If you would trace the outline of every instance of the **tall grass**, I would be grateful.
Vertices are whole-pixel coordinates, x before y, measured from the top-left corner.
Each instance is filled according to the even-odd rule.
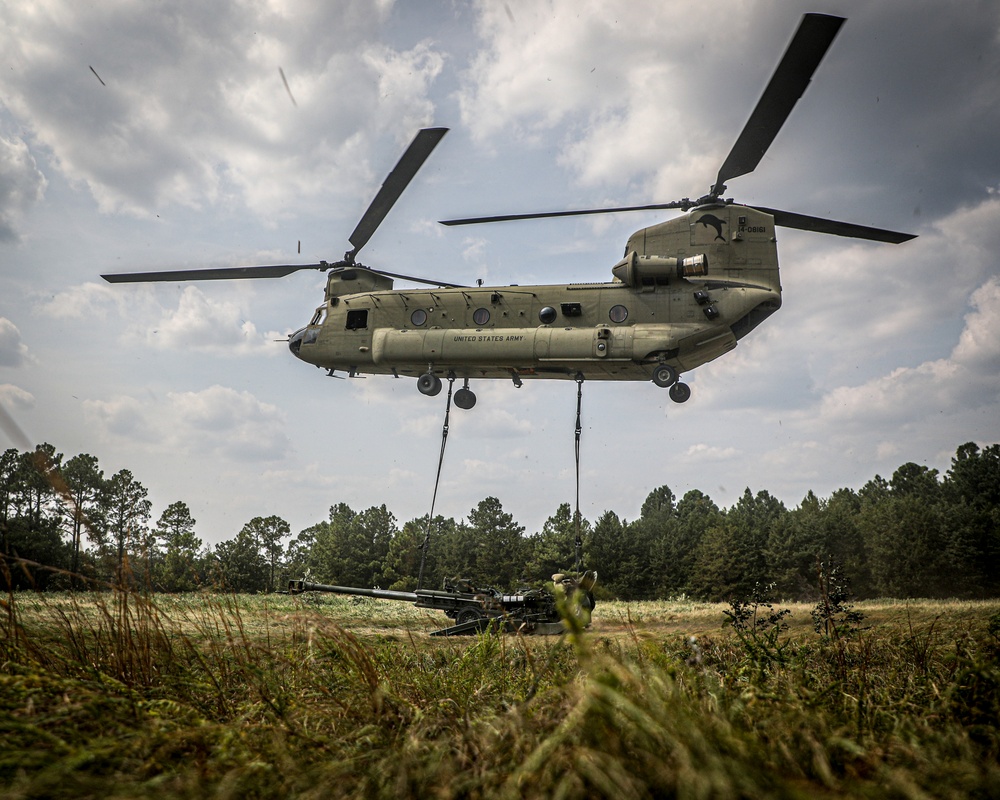
[[[780,659],[723,628],[722,607],[661,604],[598,606],[592,629],[556,638],[480,637],[438,640],[425,635],[444,622],[406,604],[356,603],[340,598],[247,597],[218,595],[150,596],[116,590],[86,595],[7,595],[0,618],[0,787],[5,797],[615,797],[987,797],[1000,795],[1000,604],[864,605],[868,629],[836,641],[795,623],[780,639]],[[795,607],[790,621],[809,613]]]

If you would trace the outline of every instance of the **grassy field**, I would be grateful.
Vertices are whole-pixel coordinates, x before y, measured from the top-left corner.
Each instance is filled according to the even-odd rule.
[[[725,627],[727,606],[686,601],[597,605],[591,629],[557,637],[484,636],[444,640],[426,636],[449,621],[404,603],[325,596],[154,596],[127,594],[44,595],[27,593],[5,596],[0,612],[0,797],[567,797],[930,797],[1000,797],[1000,602],[885,601],[855,604],[864,621],[822,637],[814,629],[810,605],[787,605],[786,628],[761,617]]]

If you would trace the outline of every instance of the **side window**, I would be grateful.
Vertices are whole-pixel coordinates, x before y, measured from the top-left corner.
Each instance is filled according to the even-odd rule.
[[[550,306],[541,308],[538,314],[540,321],[544,324],[551,324],[556,321],[557,313],[554,308]]]
[[[351,330],[366,329],[368,324],[368,309],[348,310],[346,322],[346,329]]]

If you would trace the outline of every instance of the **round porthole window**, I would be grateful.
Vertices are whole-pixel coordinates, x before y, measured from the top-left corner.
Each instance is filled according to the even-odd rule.
[[[473,314],[473,319],[476,324],[481,326],[487,324],[490,318],[490,311],[484,308],[477,308]]]
[[[412,312],[410,319],[412,324],[415,326],[421,326],[425,324],[428,316],[426,310],[418,308]]]
[[[621,323],[627,319],[628,315],[628,311],[626,307],[622,305],[615,305],[610,309],[609,316],[612,322]]]
[[[539,311],[539,319],[544,324],[551,324],[556,320],[557,314],[556,310],[552,307],[546,306]]]

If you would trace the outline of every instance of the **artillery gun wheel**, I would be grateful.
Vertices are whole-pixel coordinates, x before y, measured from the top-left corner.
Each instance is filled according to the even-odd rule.
[[[456,625],[461,625],[486,617],[479,609],[473,608],[463,608],[457,612],[455,619]]]

